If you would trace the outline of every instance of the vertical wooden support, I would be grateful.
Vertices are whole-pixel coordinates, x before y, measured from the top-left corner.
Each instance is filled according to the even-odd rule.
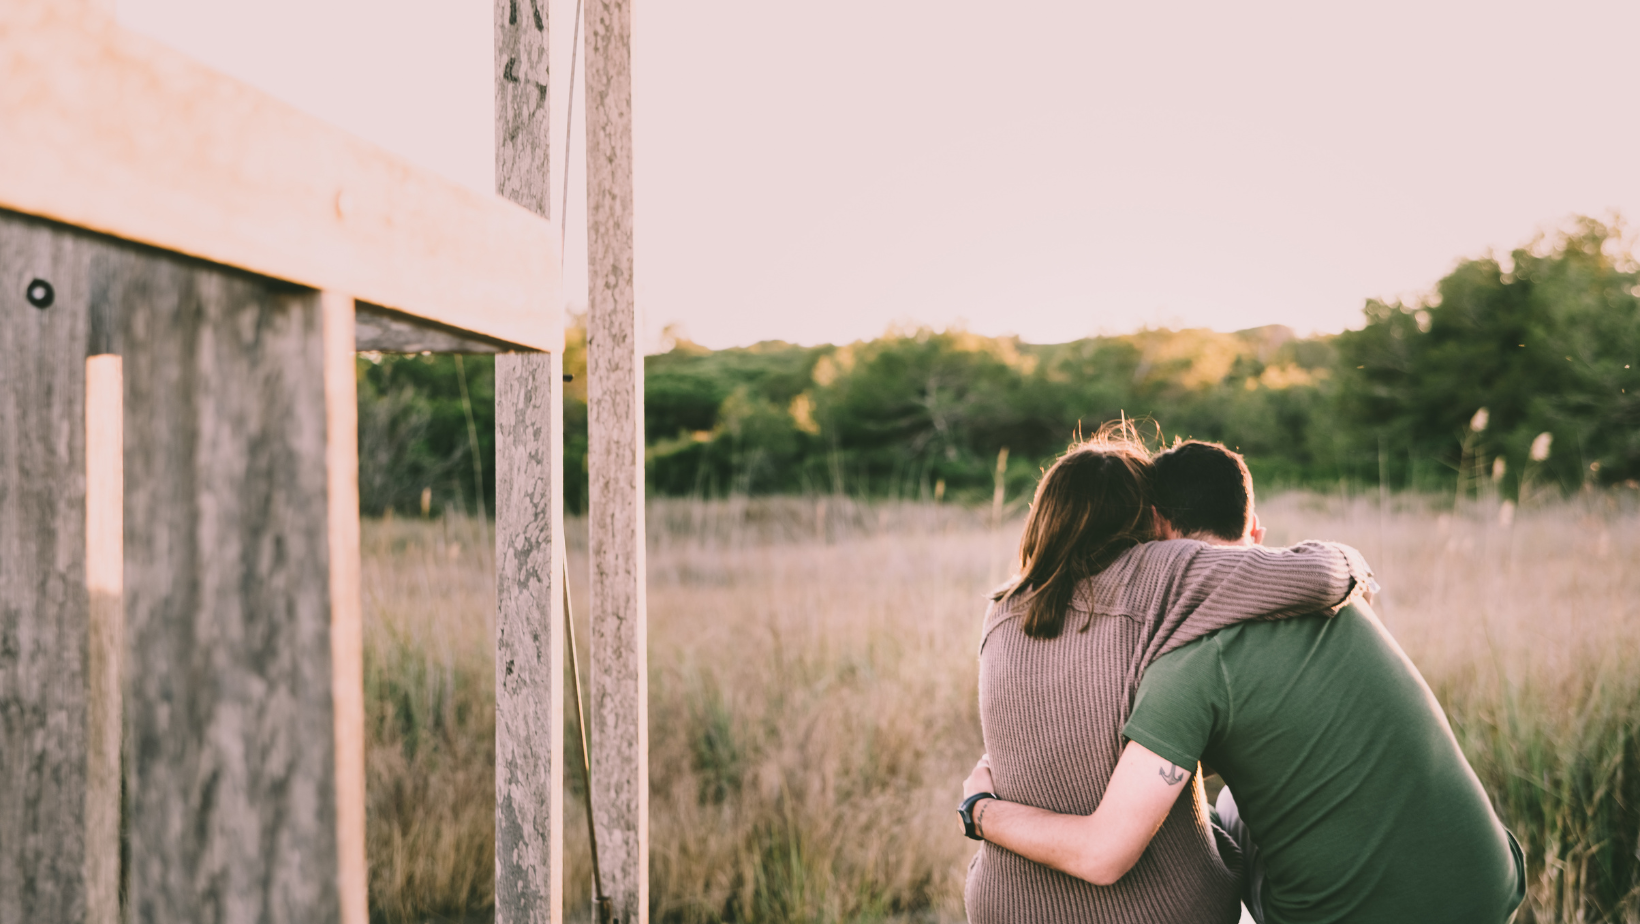
[[[89,243],[59,228],[0,211],[0,924],[86,920],[87,904],[85,880],[89,605],[86,577],[85,359],[88,335],[88,307],[84,271]]]
[[[123,378],[121,357],[101,352],[86,359],[86,572],[90,610],[88,666],[88,757],[85,864],[88,924],[115,924],[119,919],[119,847],[121,802],[122,690],[124,639],[123,586]]]
[[[363,681],[362,597],[358,473],[357,373],[355,367],[355,303],[351,296],[327,291],[321,295],[323,345],[330,594],[330,639],[336,761],[338,874],[342,924],[368,924],[368,870],[366,858],[365,721]]]
[[[125,374],[125,532],[128,893],[126,915],[133,921],[208,921],[229,924],[324,924],[341,920],[335,732],[332,711],[332,629],[324,337],[319,293],[140,248],[122,247],[91,265],[92,300],[113,307]]]
[[[563,728],[562,356],[546,354],[498,355],[496,362],[496,552],[497,574],[496,667],[496,919],[499,924],[554,924],[562,920]],[[550,214],[550,146],[547,0],[494,0],[496,149],[496,191],[544,218]],[[541,305],[543,311],[560,311],[560,305]]]
[[[493,0],[495,48],[495,176],[497,193],[543,218],[550,217],[550,145],[548,0]],[[541,306],[544,311],[558,311],[560,305]]]
[[[563,766],[563,649],[562,436],[562,361],[556,354],[502,354],[496,359],[497,445],[497,546],[496,907],[498,924],[546,924],[562,920]]]
[[[630,62],[631,0],[588,0],[586,41],[589,291],[588,341],[589,389],[590,550],[592,562],[592,802],[606,886],[621,924],[648,920],[648,779],[646,582],[645,578],[643,370],[634,294],[631,77]]]

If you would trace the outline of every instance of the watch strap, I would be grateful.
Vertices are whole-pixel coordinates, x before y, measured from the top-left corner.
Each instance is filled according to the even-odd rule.
[[[997,799],[996,794],[989,792],[980,792],[972,795],[963,800],[957,811],[963,823],[965,836],[974,840],[984,840],[975,827],[973,808],[976,804],[985,799]]]

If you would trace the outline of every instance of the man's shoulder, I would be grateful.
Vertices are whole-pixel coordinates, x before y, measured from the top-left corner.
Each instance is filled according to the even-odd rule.
[[[1182,679],[1195,678],[1212,662],[1217,662],[1220,657],[1220,634],[1237,629],[1238,625],[1213,631],[1192,640],[1159,656],[1146,668],[1142,682],[1175,683]]]
[[[1253,620],[1222,629],[1212,634],[1217,664],[1226,685],[1243,696],[1261,697],[1259,691],[1312,689],[1337,691],[1346,688],[1370,688],[1398,682],[1399,675],[1417,673],[1367,606],[1351,604],[1336,614],[1319,613],[1278,620]]]
[[[1211,647],[1213,657],[1219,660],[1225,670],[1233,674],[1241,669],[1268,670],[1272,665],[1292,660],[1302,661],[1327,631],[1329,625],[1340,617],[1325,612],[1281,619],[1252,619],[1215,630],[1159,658],[1156,663],[1193,650]],[[1204,656],[1197,653],[1191,660]]]
[[[1262,644],[1279,638],[1310,634],[1334,616],[1324,613],[1277,619],[1250,619],[1213,630],[1160,656],[1155,663],[1182,655],[1199,657],[1203,650],[1210,648],[1217,653],[1222,652],[1227,645],[1238,644],[1244,641]]]

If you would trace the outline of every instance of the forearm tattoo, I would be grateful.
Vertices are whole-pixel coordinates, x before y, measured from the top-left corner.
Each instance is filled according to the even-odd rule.
[[[1166,785],[1171,786],[1177,785],[1189,775],[1184,769],[1170,763],[1165,767],[1159,768],[1158,773],[1164,781]]]

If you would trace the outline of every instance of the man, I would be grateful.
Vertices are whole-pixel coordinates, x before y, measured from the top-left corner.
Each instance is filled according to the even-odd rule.
[[[1200,761],[1220,772],[1233,796],[1221,796],[1222,820],[1244,854],[1244,901],[1260,924],[1319,924],[1323,922],[1505,922],[1524,897],[1524,869],[1519,847],[1501,824],[1427,685],[1369,608],[1353,604],[1336,615],[1243,623],[1209,634],[1158,658],[1145,673],[1123,733],[1128,742],[1097,810],[1089,817],[1062,815],[990,798],[969,807],[983,838],[1024,857],[1101,884],[1117,881],[1136,861]],[[1253,512],[1251,479],[1241,457],[1219,445],[1191,441],[1155,459],[1154,494],[1162,535],[1225,545],[1251,545],[1263,536]],[[965,796],[991,790],[990,770],[983,758],[965,785]]]

